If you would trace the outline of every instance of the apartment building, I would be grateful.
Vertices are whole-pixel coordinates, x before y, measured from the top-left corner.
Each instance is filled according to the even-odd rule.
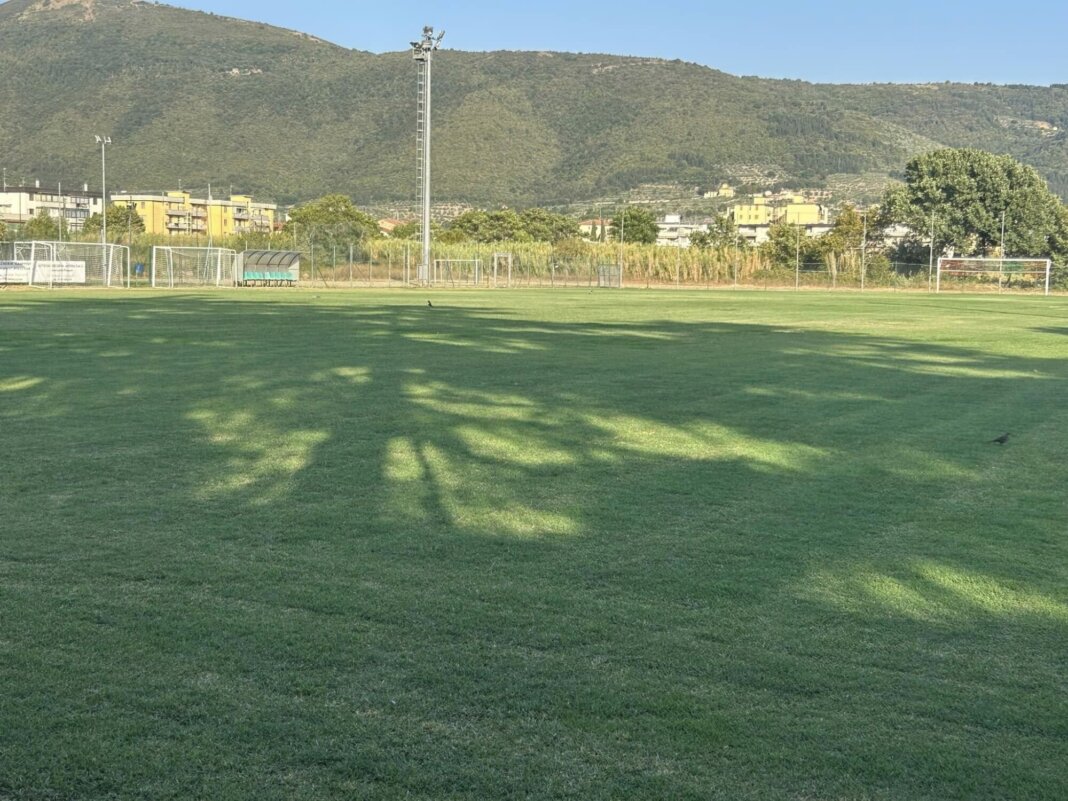
[[[4,187],[0,194],[0,221],[13,224],[21,224],[43,212],[56,219],[65,219],[68,231],[80,232],[89,216],[102,212],[102,197],[100,193],[89,192],[87,185],[83,185],[82,190],[64,190],[59,184],[54,188],[42,188],[38,180],[33,187]]]
[[[247,195],[231,195],[228,199],[208,198],[195,198],[188,192],[179,190],[156,194],[113,194],[110,201],[117,206],[132,206],[144,221],[146,233],[156,235],[183,236],[224,236],[274,232],[278,212],[276,204],[257,202]]]

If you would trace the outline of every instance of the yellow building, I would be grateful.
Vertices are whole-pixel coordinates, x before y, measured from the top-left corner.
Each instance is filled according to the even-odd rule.
[[[756,196],[751,204],[739,204],[731,207],[731,215],[736,226],[769,225],[775,218],[775,209],[768,205],[765,198]]]
[[[146,233],[156,235],[185,236],[225,236],[273,232],[277,211],[276,204],[254,202],[250,196],[234,195],[227,199],[198,199],[183,191],[169,191],[162,195],[146,194],[112,194],[111,201],[118,206],[132,206],[144,221]]]
[[[819,204],[800,202],[795,198],[795,202],[790,203],[782,209],[782,214],[777,218],[783,220],[789,224],[798,225],[816,225],[824,222],[823,209]]]
[[[750,204],[741,204],[731,207],[731,214],[736,226],[760,226],[782,221],[795,225],[817,225],[824,222],[824,210],[819,204],[807,203],[803,197],[795,196],[784,205],[773,205],[764,197],[756,196]]]

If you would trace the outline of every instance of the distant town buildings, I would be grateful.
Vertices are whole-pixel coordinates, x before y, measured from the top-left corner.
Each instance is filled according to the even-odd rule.
[[[594,218],[580,221],[579,226],[580,233],[583,238],[591,240],[607,239],[607,232],[611,224],[611,220],[607,218]]]
[[[273,232],[278,214],[277,204],[257,202],[247,195],[232,195],[229,199],[195,198],[185,191],[169,191],[162,194],[113,194],[110,199],[115,206],[132,207],[144,221],[146,233],[152,235],[183,236],[223,236]]]
[[[0,194],[0,222],[19,224],[27,221],[42,212],[55,219],[65,219],[68,231],[80,232],[89,216],[102,212],[102,198],[100,193],[88,191],[88,187],[84,185],[80,191],[63,190],[58,186],[54,188],[42,188],[39,181],[32,187],[4,187]]]
[[[662,246],[686,248],[691,246],[691,236],[698,231],[708,232],[708,222],[684,222],[680,214],[668,214],[658,221],[658,236],[655,244]]]
[[[802,195],[790,193],[782,193],[778,195],[754,196],[749,203],[739,204],[730,207],[728,214],[738,230],[740,236],[752,245],[759,245],[767,241],[771,225],[782,222],[803,227],[807,236],[820,236],[831,230],[826,208],[819,204],[810,201]]]
[[[703,197],[707,199],[713,199],[717,198],[726,199],[733,199],[736,195],[736,191],[729,183],[723,183],[716,189],[703,192]]]

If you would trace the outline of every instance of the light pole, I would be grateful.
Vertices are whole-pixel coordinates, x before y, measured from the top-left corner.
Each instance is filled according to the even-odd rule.
[[[419,280],[430,281],[431,210],[430,206],[431,184],[431,83],[433,53],[438,50],[444,34],[442,30],[435,38],[433,26],[424,26],[422,40],[411,43],[413,51],[413,59],[420,64],[420,94],[417,112],[417,136],[420,146],[420,165],[422,216],[422,248],[421,263],[418,269]]]
[[[106,247],[107,241],[107,220],[106,175],[106,146],[112,143],[110,136],[95,135],[96,143],[100,145],[101,149],[102,165],[102,242]]]
[[[1002,290],[1004,274],[1004,268],[1006,255],[1005,246],[1006,210],[1003,210],[1001,217],[1001,234],[1000,251],[999,274],[999,294]]]
[[[800,256],[801,229],[800,225],[797,225],[796,230],[796,242],[795,265],[795,291],[799,291]]]
[[[932,286],[932,282],[934,270],[935,227],[935,212],[932,208],[931,221],[931,231],[929,257],[929,273],[928,290],[930,293]]]
[[[867,233],[867,210],[865,209],[863,216],[863,227],[861,251],[861,291],[863,292],[865,288],[866,272],[866,255]]]

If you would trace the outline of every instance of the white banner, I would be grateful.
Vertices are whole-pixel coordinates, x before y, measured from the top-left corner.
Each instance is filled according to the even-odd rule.
[[[34,284],[82,284],[86,283],[86,263],[82,261],[37,261],[34,278]]]
[[[30,280],[31,263],[23,261],[0,261],[0,284],[28,284]]]

